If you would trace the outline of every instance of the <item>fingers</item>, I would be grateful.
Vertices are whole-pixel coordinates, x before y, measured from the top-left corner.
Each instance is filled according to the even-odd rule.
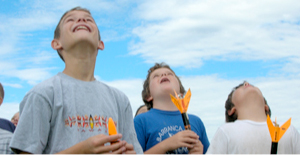
[[[183,131],[182,131],[186,136],[191,138],[198,139],[199,139],[199,136],[193,131],[189,130],[185,130]]]
[[[126,149],[125,144],[126,146],[126,142],[122,141],[117,141],[119,142],[111,143],[111,145],[105,145],[98,147],[97,146],[96,153],[110,153],[119,154],[125,151]]]
[[[89,144],[92,152],[95,153],[103,153],[118,152],[123,153],[121,152],[126,150],[126,147],[125,149],[126,142],[120,141],[119,140],[122,136],[121,134],[113,135],[109,136],[101,134],[99,135],[94,136],[90,138],[89,139]],[[106,145],[107,143],[111,143],[111,145]]]
[[[203,154],[203,145],[199,139],[195,145],[194,143],[194,147],[191,149],[189,151],[190,154]]]

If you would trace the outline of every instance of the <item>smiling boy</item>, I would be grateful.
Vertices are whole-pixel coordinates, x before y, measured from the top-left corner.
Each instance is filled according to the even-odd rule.
[[[159,64],[157,63],[148,70],[147,78],[144,83],[142,94],[143,100],[150,110],[148,112],[137,115],[134,119],[134,123],[138,138],[139,141],[143,149],[145,154],[162,154],[167,153],[184,154],[189,153],[200,154],[205,153],[209,145],[204,125],[200,118],[194,115],[188,115],[191,126],[191,130],[185,130],[181,114],[180,112],[170,99],[170,94],[174,95],[174,89],[179,94],[184,94],[185,90],[180,80],[171,68],[167,65],[163,63]]]
[[[133,125],[133,120],[131,107],[128,99],[122,92],[103,83],[95,79],[94,74],[96,59],[99,49],[104,50],[104,44],[101,39],[99,31],[95,22],[89,11],[79,7],[77,7],[65,13],[62,17],[56,28],[53,41],[51,43],[52,48],[56,50],[65,63],[65,69],[53,77],[37,85],[27,93],[20,105],[20,118],[17,129],[12,140],[10,147],[17,153],[32,153],[39,154],[44,153],[48,154],[57,153],[87,154],[100,153],[143,153],[137,140]],[[106,123],[109,117],[112,117],[116,124],[118,132],[122,134],[108,136]],[[110,143],[117,141],[116,143]]]

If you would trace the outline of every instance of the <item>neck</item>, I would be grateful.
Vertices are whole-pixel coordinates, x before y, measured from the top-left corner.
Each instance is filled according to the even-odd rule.
[[[251,120],[257,122],[265,122],[267,118],[265,111],[264,105],[263,107],[262,104],[253,104],[249,103],[245,104],[250,106],[244,106],[239,108],[238,111],[238,120]]]
[[[178,109],[171,100],[170,96],[166,97],[161,97],[153,99],[153,108],[154,108],[167,111],[177,111]]]
[[[79,80],[86,81],[93,81],[95,80],[94,75],[95,64],[96,62],[97,51],[91,51],[91,53],[88,49],[82,50],[84,49],[80,49],[78,50],[73,50],[69,52],[65,52],[64,56],[65,64],[65,68],[63,72],[64,73],[70,76]]]

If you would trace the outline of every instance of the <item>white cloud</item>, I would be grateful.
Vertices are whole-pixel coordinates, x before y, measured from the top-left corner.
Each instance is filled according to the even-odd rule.
[[[297,1],[219,1],[161,1],[156,0],[152,1],[147,1],[139,6],[136,12],[137,17],[143,21],[142,25],[133,29],[133,33],[140,39],[132,43],[130,48],[133,55],[139,55],[148,63],[164,61],[172,66],[201,67],[203,59],[244,60],[262,60],[279,59],[291,57],[300,57],[298,50],[300,47],[300,37],[299,23],[300,17],[299,12],[300,6]]]
[[[13,83],[3,83],[2,82],[3,86],[7,86],[15,88],[23,88],[23,86],[19,84]]]

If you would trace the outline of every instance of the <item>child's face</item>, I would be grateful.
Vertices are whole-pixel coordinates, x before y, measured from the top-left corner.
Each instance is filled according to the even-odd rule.
[[[19,112],[15,114],[11,120],[12,123],[16,126],[17,126],[19,118]]]
[[[170,93],[174,95],[174,88],[177,93],[180,93],[180,89],[179,82],[175,75],[175,73],[170,70],[166,68],[160,68],[158,69],[157,69],[150,74],[149,83],[150,95],[153,99],[154,98],[163,94],[165,94],[169,95]]]
[[[68,49],[80,44],[77,43],[85,43],[85,45],[93,45],[92,47],[99,49],[99,37],[97,25],[92,17],[88,12],[75,10],[68,13],[65,16],[62,20],[60,26],[61,33],[60,34],[60,38],[58,39],[61,44],[61,45],[64,50],[68,50]]]
[[[264,104],[264,98],[260,90],[256,87],[252,85],[247,82],[244,82],[244,84],[233,92],[232,97],[232,102],[237,106],[242,103],[246,101],[247,100],[257,98],[255,99],[260,99]]]

